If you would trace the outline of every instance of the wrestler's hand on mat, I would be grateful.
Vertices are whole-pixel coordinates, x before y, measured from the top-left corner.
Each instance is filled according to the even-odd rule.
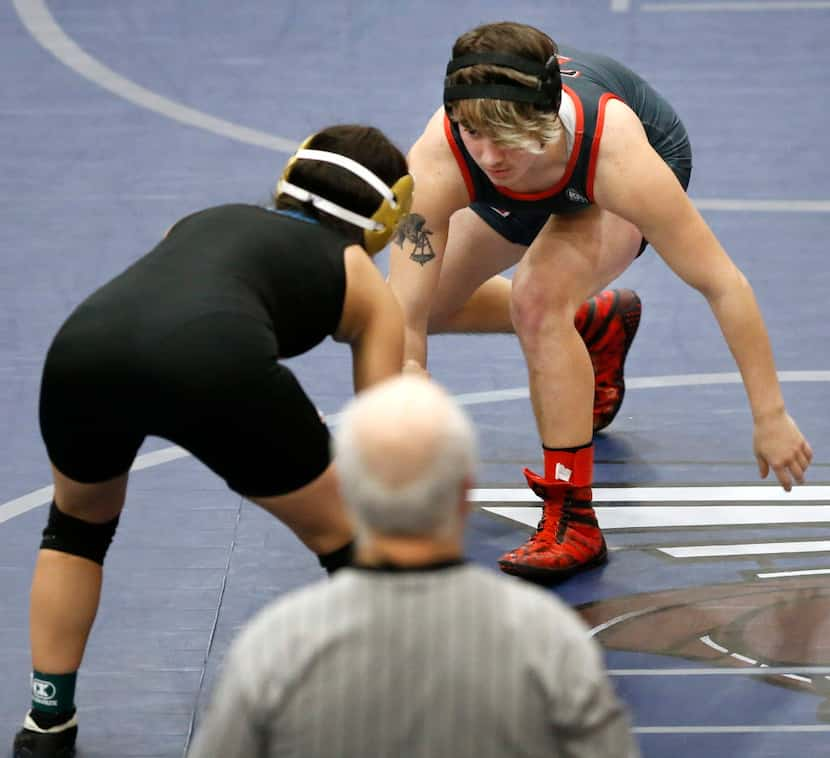
[[[427,378],[431,378],[430,372],[413,359],[409,359],[405,361],[402,369],[402,373]]]
[[[805,473],[813,457],[813,451],[794,421],[784,409],[779,412],[758,419],[754,425],[753,444],[761,478],[766,478],[771,468],[785,491],[790,491],[794,482],[803,485]]]

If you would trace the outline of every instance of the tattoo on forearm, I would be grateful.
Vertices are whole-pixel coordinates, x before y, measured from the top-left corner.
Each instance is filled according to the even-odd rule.
[[[408,257],[422,266],[436,257],[435,253],[428,238],[433,232],[425,227],[425,218],[417,214],[412,213],[405,217],[401,223],[396,233],[396,242],[402,247],[405,240],[413,243],[414,248]]]

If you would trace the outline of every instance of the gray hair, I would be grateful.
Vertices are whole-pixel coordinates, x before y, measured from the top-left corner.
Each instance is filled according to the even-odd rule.
[[[465,480],[472,476],[477,460],[477,440],[473,425],[465,413],[441,387],[431,380],[411,375],[404,375],[386,381],[358,395],[345,407],[332,442],[342,495],[353,518],[359,537],[368,530],[391,536],[445,536],[458,526],[459,508]]]

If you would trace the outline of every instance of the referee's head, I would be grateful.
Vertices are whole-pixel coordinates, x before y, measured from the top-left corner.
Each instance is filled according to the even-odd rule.
[[[386,381],[356,396],[344,410],[334,437],[334,452],[343,496],[354,520],[359,544],[389,541],[447,543],[443,546],[451,552],[452,544],[459,548],[466,515],[469,509],[467,498],[477,460],[477,441],[472,423],[456,402],[435,382],[422,376],[404,375]]]

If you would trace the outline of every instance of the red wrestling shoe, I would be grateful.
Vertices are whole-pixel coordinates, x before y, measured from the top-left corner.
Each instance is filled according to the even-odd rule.
[[[634,291],[626,289],[604,291],[588,300],[577,312],[575,324],[589,351],[595,375],[595,392],[593,414],[593,430],[596,432],[608,427],[620,409],[625,392],[624,371],[624,362],[639,325],[642,308],[640,299]]]
[[[592,492],[590,487],[575,488],[561,485],[551,485],[526,469],[525,473],[532,490],[544,497],[543,514],[536,531],[523,545],[503,555],[498,561],[502,571],[539,583],[550,584],[560,581],[576,573],[604,563],[607,559],[607,547],[592,507]]]

